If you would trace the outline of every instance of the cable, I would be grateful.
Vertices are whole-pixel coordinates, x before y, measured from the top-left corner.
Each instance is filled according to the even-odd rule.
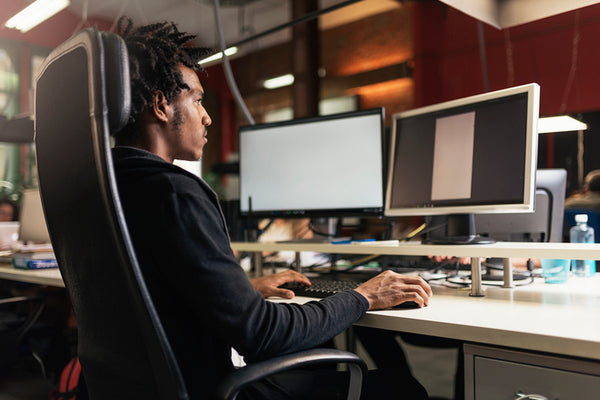
[[[571,63],[568,76],[566,80],[565,87],[559,109],[559,115],[564,113],[567,107],[567,103],[569,95],[571,91],[572,87],[576,74],[580,40],[581,38],[579,26],[579,11],[575,11],[574,14],[575,21],[574,22],[574,29],[572,42],[571,47]]]
[[[228,57],[225,53],[225,43],[221,25],[220,4],[220,0],[214,0],[215,6],[215,17],[222,55],[224,69],[227,82],[236,102],[243,112],[245,117],[250,125],[254,125],[255,121],[250,114],[243,100],[233,76]],[[303,22],[316,18],[321,15],[363,0],[347,0],[324,9],[309,13],[299,18],[284,24],[275,27],[237,42],[233,46],[238,47],[248,42]]]
[[[400,241],[408,241],[410,240],[419,234],[426,227],[426,223],[424,223],[419,226],[419,227],[415,229],[411,232],[403,239]]]
[[[257,236],[257,240],[259,239],[262,234],[266,232],[271,225],[272,225],[275,220],[274,219],[270,219],[266,225],[266,226],[261,229],[259,228],[256,230],[258,231]]]
[[[451,274],[453,275],[448,275],[444,278],[436,278],[439,279],[445,279],[445,281],[453,285],[457,285],[466,287],[471,285],[471,279],[470,275],[465,275]],[[534,282],[534,274],[530,272],[527,279],[522,283],[515,283],[514,286],[516,287],[529,285]],[[503,282],[491,283],[493,282],[482,280],[482,285],[487,286],[497,286],[499,287],[503,285]]]
[[[246,106],[240,93],[232,73],[228,57],[225,52],[225,43],[221,25],[220,6],[220,0],[214,0],[215,6],[215,17],[219,39],[223,62],[223,65],[227,82],[236,102],[244,114],[246,119],[250,125],[254,125],[255,123]]]
[[[428,224],[424,223],[423,224],[411,232],[403,238],[399,239],[400,242],[409,241],[418,235],[422,235],[429,232],[437,230],[446,226],[447,224],[448,223],[444,223],[434,226],[425,229],[427,225]]]
[[[237,42],[232,45],[238,47],[249,42],[276,32],[286,28],[288,28],[300,23],[308,21],[318,17],[323,14],[325,14],[363,0],[348,0],[333,5],[329,7],[309,13],[301,17],[286,23],[277,26],[249,37],[241,40]]]
[[[346,271],[344,272],[350,271],[367,262],[372,261],[380,257],[382,255],[376,254],[372,255],[370,255],[353,262],[347,267],[342,271]]]
[[[488,74],[487,61],[485,37],[484,38],[483,23],[480,21],[478,21],[478,34],[480,54],[480,58],[484,90],[487,93],[490,89]]]

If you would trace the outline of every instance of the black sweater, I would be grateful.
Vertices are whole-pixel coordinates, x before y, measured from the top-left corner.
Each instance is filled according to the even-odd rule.
[[[311,302],[304,305],[275,303],[267,301],[253,288],[242,269],[237,263],[232,252],[225,222],[216,195],[201,179],[147,151],[128,147],[118,147],[113,150],[115,168],[121,201],[136,253],[150,292],[181,367],[191,398],[197,398],[213,390],[217,382],[232,369],[230,347],[234,348],[249,361],[262,359],[319,345],[341,332],[363,315],[368,308],[368,301],[355,291],[344,292],[318,302]]]

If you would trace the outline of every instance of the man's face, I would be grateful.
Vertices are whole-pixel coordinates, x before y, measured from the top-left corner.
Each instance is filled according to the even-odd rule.
[[[4,203],[0,205],[0,221],[3,222],[9,221],[13,221],[14,213],[14,209],[12,205],[7,203]]]
[[[180,65],[180,70],[182,74],[183,80],[191,89],[183,89],[171,102],[173,113],[169,126],[169,145],[171,156],[177,159],[192,161],[200,159],[202,155],[204,146],[207,142],[207,128],[212,122],[202,103],[204,95],[204,91],[195,72],[190,68]]]

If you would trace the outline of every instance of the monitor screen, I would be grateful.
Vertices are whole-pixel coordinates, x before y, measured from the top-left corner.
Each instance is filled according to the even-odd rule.
[[[535,199],[535,172],[537,160],[537,124],[539,109],[539,85],[529,84],[442,103],[396,114],[392,118],[392,132],[385,212],[386,216],[427,215],[469,215],[481,213],[533,212]]]
[[[49,234],[47,228],[42,205],[39,189],[27,189],[23,191],[21,200],[20,215],[19,219],[20,225],[19,239],[25,243],[50,243]]]
[[[381,215],[383,211],[384,197],[383,128],[383,108],[374,109],[284,122],[240,127],[239,136],[240,168],[240,210],[242,215],[277,217],[320,217]]]

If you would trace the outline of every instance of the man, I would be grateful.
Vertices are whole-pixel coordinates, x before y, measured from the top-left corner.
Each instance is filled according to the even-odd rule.
[[[19,209],[17,205],[14,201],[7,197],[2,197],[4,198],[0,198],[0,222],[5,222],[18,221],[19,213]]]
[[[583,191],[582,193],[575,194],[566,199],[565,204],[565,209],[588,209],[596,211],[600,214],[600,170],[596,169],[589,172],[585,177]]]
[[[249,280],[234,259],[222,214],[215,194],[202,180],[172,164],[174,159],[197,160],[202,154],[211,120],[203,105],[204,91],[195,70],[197,61],[208,50],[183,46],[191,37],[178,31],[175,25],[164,22],[134,29],[130,20],[122,20],[119,29],[129,49],[132,95],[132,110],[129,124],[115,135],[114,159],[121,200],[132,239],[151,294],[183,372],[185,381],[193,399],[212,392],[217,382],[232,369],[231,352],[232,346],[250,362],[317,346],[349,327],[368,310],[386,308],[409,300],[426,307],[432,294],[430,286],[418,277],[405,277],[389,272],[376,277],[354,290],[341,293],[324,300],[303,305],[270,303],[264,299],[271,296],[293,298],[293,292],[277,287],[284,283],[293,281],[311,285],[306,277],[293,271]],[[343,386],[331,380],[314,393],[316,375],[305,371],[297,375],[289,374],[254,385],[243,393],[244,398],[314,398],[330,389],[334,392]],[[405,388],[398,384],[399,376],[392,384],[398,396],[408,393],[406,398],[427,398],[422,387],[408,376]],[[373,396],[378,396],[385,386],[371,385]]]

